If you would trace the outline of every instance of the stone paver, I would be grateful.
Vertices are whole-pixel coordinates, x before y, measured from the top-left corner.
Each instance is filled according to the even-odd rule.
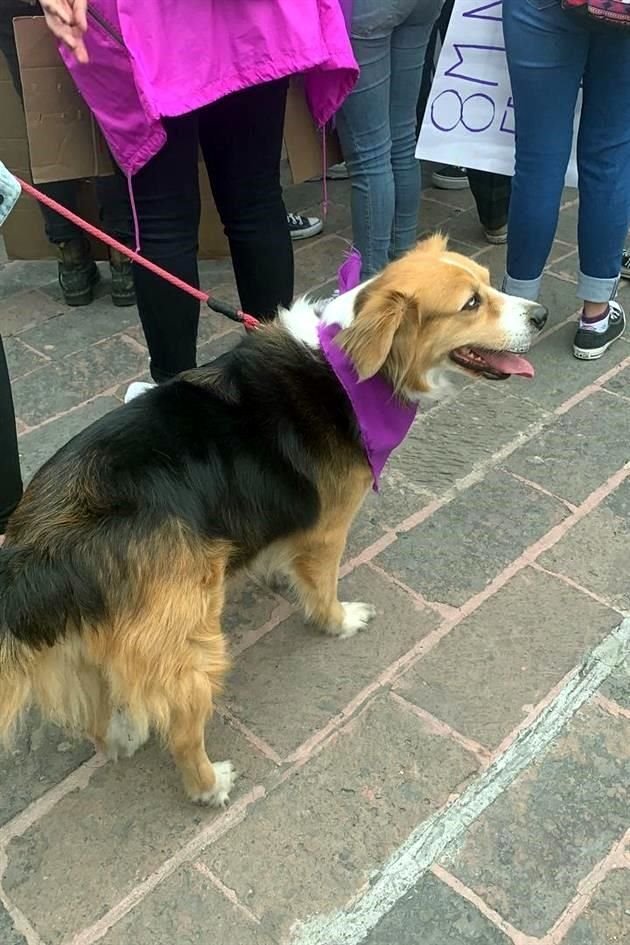
[[[156,744],[151,744],[132,759],[104,766],[94,773],[87,787],[67,795],[57,806],[54,811],[9,845],[7,853],[8,862],[3,881],[4,889],[30,919],[48,945],[55,945],[99,918],[120,899],[216,817],[214,812],[193,805],[185,798],[179,777],[168,757]],[[231,727],[215,719],[207,729],[208,752],[215,761],[231,758],[239,774],[232,796],[235,801],[263,779],[272,765],[261,756]],[[93,868],[86,871],[86,854]],[[42,885],[42,876],[48,876],[50,880]]]
[[[340,595],[375,603],[378,617],[365,632],[347,641],[325,638],[294,612],[290,593],[240,575],[229,587],[224,626],[235,662],[206,739],[213,760],[232,759],[239,774],[227,813],[198,809],[187,802],[170,758],[153,741],[134,758],[115,766],[93,756],[91,747],[28,714],[11,752],[0,756],[0,944],[8,945],[345,945],[347,938],[302,939],[303,920],[347,917],[355,945],[528,945],[560,923],[552,945],[629,945],[630,851],[609,856],[630,827],[630,656],[617,653],[608,678],[585,694],[586,703],[543,752],[537,740],[538,706],[561,704],[572,684],[587,685],[593,667],[586,654],[609,635],[630,608],[627,583],[629,488],[620,471],[630,458],[630,342],[622,339],[601,361],[580,364],[571,357],[575,296],[575,195],[568,191],[540,297],[550,310],[547,328],[530,355],[538,374],[532,382],[456,379],[448,400],[422,406],[411,434],[384,473],[380,496],[370,495],[350,535]],[[5,263],[0,240],[0,325],[13,377],[24,480],[70,437],[120,403],[130,379],[148,379],[148,354],[135,309],[113,308],[106,265],[92,306],[72,311],[61,300],[54,261]],[[348,181],[329,182],[330,212],[323,235],[296,247],[296,291],[328,296],[351,237]],[[506,248],[485,245],[471,192],[427,189],[423,196],[417,231],[448,231],[453,249],[476,257],[500,281]],[[440,839],[425,865],[442,863],[402,887],[391,866],[411,833]],[[241,336],[236,327],[204,308],[200,320],[198,357],[201,364],[228,350]],[[466,806],[467,790],[494,786],[507,758],[524,751],[524,771],[481,813]],[[229,302],[238,302],[230,259],[200,261],[200,285]],[[383,879],[396,891],[386,910],[381,899],[363,932],[343,910],[358,908]],[[286,188],[289,209],[316,214],[322,197],[320,182]],[[456,846],[443,846],[459,816],[463,832]],[[584,882],[593,896],[574,899]],[[630,288],[622,284],[620,298],[630,302]]]
[[[0,817],[0,827],[59,782],[93,754],[89,743],[69,737],[52,724],[44,723],[35,712],[31,712],[21,725],[10,749],[2,758],[1,766]]]
[[[562,572],[590,590],[602,596],[620,610],[630,610],[630,587],[628,581],[627,561],[630,544],[630,480],[625,481],[588,517],[580,522],[553,548],[541,556],[540,563],[551,570]]]
[[[445,863],[459,879],[476,892],[505,919],[527,934],[541,936],[546,933],[568,905],[575,894],[579,883],[621,838],[628,827],[628,785],[630,781],[630,720],[614,719],[597,709],[587,708],[580,712],[554,746],[511,786],[472,827],[461,850]]]
[[[594,394],[558,418],[557,422],[514,453],[505,464],[507,468],[543,486],[553,493],[575,503],[580,503],[614,472],[621,468],[630,458],[630,414],[624,401],[602,392]]]
[[[365,945],[510,945],[510,939],[494,925],[473,906],[434,876],[429,875],[420,880],[416,885],[379,923],[365,940]]]
[[[42,423],[51,417],[76,407],[109,389],[121,380],[133,377],[146,369],[146,355],[139,351],[122,337],[114,337],[87,348],[76,354],[58,361],[51,361],[14,383],[15,414],[31,427]]]
[[[518,380],[513,382],[495,383],[476,382],[464,388],[465,394],[453,401],[448,401],[425,413],[421,407],[419,416],[405,442],[391,461],[391,468],[400,472],[417,487],[440,494],[485,462],[489,462],[496,453],[544,418],[545,414],[539,407],[524,400],[520,393]]]
[[[236,891],[243,903],[264,921],[264,926],[276,936],[285,934],[292,922],[320,910],[343,905],[368,879],[374,862],[380,862],[402,841],[413,824],[441,806],[453,792],[475,772],[477,765],[475,758],[450,740],[428,733],[414,716],[405,712],[387,698],[380,698],[344,731],[326,751],[316,756],[306,767],[252,811],[247,821],[215,844],[202,859],[228,887]]]
[[[59,447],[91,423],[121,404],[114,396],[99,396],[87,403],[82,404],[74,409],[30,432],[26,432],[19,440],[19,446],[23,477],[27,481]]]
[[[604,881],[586,910],[570,931],[565,940],[566,945],[623,945],[630,940],[630,869],[613,871]]]
[[[10,916],[4,907],[0,903],[0,941],[5,945],[27,945],[26,940],[16,929]]]
[[[401,694],[488,748],[494,748],[594,645],[619,623],[619,615],[548,575],[528,569],[517,576],[454,629],[423,659],[403,677],[399,684]]]
[[[414,529],[400,536],[399,540],[377,558],[377,562],[429,600],[459,605],[484,588],[494,576],[569,513],[561,503],[538,492],[503,472],[493,472],[440,509]],[[485,548],[483,557],[478,552],[480,547]]]
[[[607,682],[602,688],[603,695],[613,700],[623,708],[630,712],[630,658],[618,670],[610,676]]]
[[[233,943],[237,945],[274,945],[256,922],[242,913],[233,905],[194,867],[186,866],[167,880],[160,889],[147,897],[139,907],[115,926],[102,940],[102,945],[182,945],[208,945],[212,943]]]
[[[438,624],[437,616],[426,609],[420,609],[405,594],[365,567],[341,581],[340,599],[365,601],[375,605],[378,615],[365,631],[349,639],[341,640],[326,636],[316,629],[305,625],[301,616],[291,617],[239,657],[232,673],[228,697],[232,711],[249,725],[255,733],[268,740],[279,753],[287,754],[291,752],[341,710],[383,669],[400,657]]]

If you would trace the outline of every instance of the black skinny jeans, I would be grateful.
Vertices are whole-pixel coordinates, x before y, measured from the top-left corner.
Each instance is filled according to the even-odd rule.
[[[13,402],[9,376],[3,344],[0,335],[0,535],[4,534],[8,520],[20,500],[22,493],[22,486]]]
[[[273,319],[278,307],[292,303],[294,274],[292,248],[280,181],[280,166],[287,87],[287,80],[279,80],[239,91],[193,113],[164,121],[168,140],[162,149],[133,179],[133,193],[139,220],[141,251],[148,258],[195,287],[200,286],[197,259],[200,206],[198,179],[199,145],[202,152],[216,205],[228,239],[242,309],[262,319]],[[151,374],[158,383],[195,366],[199,302],[141,267],[133,265],[138,308],[151,359]]]

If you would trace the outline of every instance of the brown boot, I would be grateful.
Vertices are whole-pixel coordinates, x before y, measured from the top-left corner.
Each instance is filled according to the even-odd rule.
[[[136,301],[132,267],[131,261],[121,253],[111,248],[109,252],[111,276],[111,289],[112,301],[115,306],[124,307],[134,305]]]
[[[58,245],[59,258],[58,269],[58,278],[65,302],[70,306],[83,306],[92,302],[94,286],[98,283],[100,276],[98,269],[92,257],[88,241],[80,237],[65,242]]]

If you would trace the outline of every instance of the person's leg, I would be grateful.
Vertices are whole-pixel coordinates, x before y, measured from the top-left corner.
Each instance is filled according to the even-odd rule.
[[[630,214],[630,126],[620,107],[630,93],[630,48],[624,35],[593,33],[583,80],[583,101],[577,149],[580,200],[578,223],[578,240],[580,267],[577,293],[584,301],[584,309],[574,344],[575,357],[590,360],[601,356],[625,330],[625,315],[620,305],[611,301],[616,293]]]
[[[272,320],[280,306],[287,307],[292,303],[294,283],[293,252],[280,180],[280,167],[288,80],[280,80],[249,88],[220,100],[199,111],[199,137],[216,205],[229,241],[237,286],[243,310],[259,318]]]
[[[420,165],[415,156],[416,140],[416,107],[420,90],[427,47],[433,26],[440,12],[443,0],[416,0],[410,15],[392,31],[391,46],[390,113],[391,141],[391,163],[394,179],[395,205],[390,252],[390,258],[396,258],[411,248],[417,240],[418,214],[420,200],[421,172]]]
[[[141,249],[143,255],[194,287],[199,285],[197,258],[200,201],[198,185],[198,149],[197,112],[182,117],[164,120],[168,138],[163,148],[133,179],[133,194],[139,221]],[[142,267],[134,263],[134,279],[139,313],[150,355],[152,378],[160,383],[196,365],[196,348],[199,312],[199,301]]]
[[[589,32],[565,13],[555,0],[503,0],[503,23],[508,67],[511,79],[515,116],[516,138],[515,173],[512,183],[508,225],[507,273],[503,287],[507,293],[531,299],[538,298],[542,274],[555,235],[562,192],[572,144],[575,105],[588,54]]]
[[[93,287],[100,276],[91,256],[89,244],[79,228],[46,206],[39,204],[44,221],[46,235],[49,241],[56,246],[59,256],[59,280],[65,300],[69,305],[86,305],[93,299]],[[0,5],[0,51],[4,55],[16,91],[21,101],[23,96],[17,53],[13,29],[13,19],[28,14],[29,8],[19,2]],[[73,180],[38,184],[39,190],[74,212],[78,212],[77,203],[78,182]]]
[[[346,100],[337,117],[337,127],[343,154],[348,168],[351,181],[351,207],[354,244],[362,256],[362,278],[368,278],[380,271],[388,263],[395,209],[394,177],[391,162],[390,89],[391,67],[391,37],[394,23],[391,0],[355,0],[351,34],[353,49],[361,70],[357,84]]]
[[[22,497],[22,484],[13,401],[9,374],[2,339],[0,335],[0,543],[5,532],[8,520]]]
[[[100,223],[104,231],[129,247],[133,245],[132,220],[127,181],[121,173],[111,175],[94,179],[99,210]],[[122,307],[135,304],[135,294],[132,265],[129,259],[119,252],[110,248],[109,255],[111,278],[111,293],[113,304]]]
[[[507,238],[506,226],[508,217],[511,187],[511,178],[507,176],[469,168],[468,173],[468,180],[477,208],[478,215],[487,240],[492,243],[504,243]]]

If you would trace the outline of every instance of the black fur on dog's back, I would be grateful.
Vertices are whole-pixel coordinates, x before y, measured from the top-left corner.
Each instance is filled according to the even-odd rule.
[[[314,525],[319,513],[318,467],[346,450],[358,455],[361,447],[354,417],[336,379],[320,355],[305,348],[277,327],[258,331],[208,366],[196,369],[108,414],[75,437],[36,473],[10,524],[7,545],[0,550],[0,640],[7,633],[34,648],[52,644],[72,625],[97,624],[128,601],[133,577],[129,572],[131,549],[150,548],[151,536],[174,528],[192,540],[225,540],[232,549],[231,568],[244,564],[273,541]]]

